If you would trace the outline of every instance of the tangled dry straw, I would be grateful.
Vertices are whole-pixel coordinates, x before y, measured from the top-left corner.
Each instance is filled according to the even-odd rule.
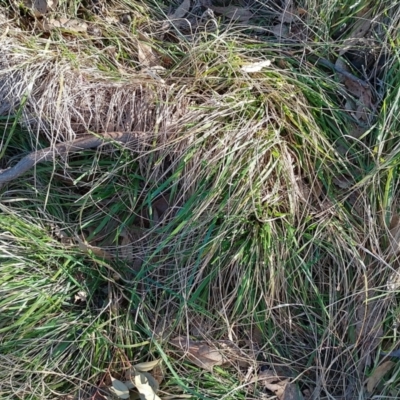
[[[287,364],[318,395],[340,394],[347,399],[362,390],[364,369],[371,363],[370,354],[378,347],[384,318],[391,308],[392,294],[379,299],[371,288],[384,288],[390,271],[381,268],[396,255],[385,250],[372,254],[371,250],[387,232],[378,217],[366,212],[371,205],[366,194],[372,182],[365,182],[352,191],[334,189],[345,205],[334,199],[328,189],[333,178],[348,173],[351,165],[316,121],[314,107],[296,82],[297,77],[287,71],[271,72],[267,79],[255,79],[233,67],[228,77],[220,78],[221,71],[227,72],[231,67],[225,60],[232,51],[227,38],[210,42],[211,52],[201,44],[192,44],[186,71],[178,70],[159,80],[137,69],[125,70],[117,79],[110,73],[102,73],[93,67],[94,60],[74,43],[64,52],[55,44],[39,38],[31,46],[29,35],[17,29],[0,12],[0,27],[11,26],[7,34],[0,36],[0,116],[21,114],[20,123],[28,132],[32,151],[44,142],[48,147],[92,133],[135,132],[139,139],[134,147],[108,143],[93,156],[93,181],[69,179],[80,167],[69,167],[67,156],[54,166],[58,174],[74,182],[54,190],[63,195],[72,191],[85,202],[71,204],[56,218],[41,205],[45,217],[36,222],[45,230],[52,224],[72,237],[82,228],[100,225],[107,214],[113,219],[95,234],[94,244],[113,254],[121,254],[134,271],[118,270],[119,279],[134,286],[143,299],[134,311],[153,332],[170,324],[167,335],[199,335],[209,338],[226,338],[248,346],[252,339],[259,347],[264,361],[270,365]],[[21,180],[12,182],[2,194],[4,213],[24,215],[15,198],[19,190],[34,197],[46,189],[55,175],[37,175],[31,170]],[[14,373],[16,367],[27,371],[24,359],[14,355],[13,362],[2,363],[2,381]],[[91,370],[87,367],[75,372],[68,369],[68,379],[76,385],[89,378]],[[112,186],[117,188],[110,197],[97,203],[94,191]],[[22,156],[18,148],[7,149],[6,167],[12,165]],[[117,157],[106,168],[97,167],[98,153]],[[43,378],[37,370],[31,377],[31,385],[39,385]],[[37,342],[24,341],[24,349],[32,355]],[[122,202],[124,209],[112,214],[114,202]],[[113,239],[123,235],[123,252]],[[65,53],[78,55],[78,66]],[[126,163],[118,151],[130,153]],[[137,176],[141,176],[139,186],[133,185]],[[194,68],[209,74],[195,74]],[[7,385],[7,394],[16,388]],[[121,281],[114,287],[120,289]]]

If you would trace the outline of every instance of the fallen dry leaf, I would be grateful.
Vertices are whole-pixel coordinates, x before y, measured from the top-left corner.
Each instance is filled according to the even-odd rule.
[[[47,21],[40,21],[40,28],[44,31],[50,31],[54,29],[64,29],[71,32],[86,32],[89,26],[84,22],[76,19],[62,17],[58,19],[51,19]]]
[[[262,70],[264,68],[271,66],[271,60],[264,60],[266,61],[262,61],[249,64],[246,64],[241,67],[241,71],[250,73],[253,72],[258,72]]]
[[[108,15],[105,17],[105,21],[110,24],[117,23],[119,22],[119,18],[115,16]]]
[[[143,372],[135,371],[133,377],[133,382],[139,393],[141,399],[146,400],[161,400],[159,396],[157,396],[156,392],[158,389],[158,385],[154,378],[150,374]]]
[[[190,11],[191,5],[191,0],[183,0],[183,1],[173,14],[170,17],[170,19],[177,19],[185,17],[186,14]]]
[[[78,292],[74,297],[74,303],[77,303],[78,301],[82,302],[86,302],[87,300],[87,293],[84,291],[78,291]]]
[[[279,400],[281,400],[283,396],[285,389],[286,385],[290,382],[287,378],[286,380],[276,380],[272,382],[269,380],[262,382],[263,386],[264,386],[269,390],[273,392]]]
[[[147,43],[143,41],[137,41],[138,52],[138,56],[139,64],[140,62],[142,68],[150,68],[154,67],[159,66],[161,62],[158,56],[158,55],[152,47]]]
[[[269,390],[273,392],[276,396],[278,400],[304,400],[303,396],[300,391],[295,384],[290,382],[289,378],[283,378],[278,376],[271,370],[264,370],[258,374],[258,376],[252,379],[252,382],[258,382]]]
[[[216,363],[215,365],[220,365],[223,363],[224,359],[220,352],[217,350],[207,345],[201,345],[198,350],[198,355],[201,357]]]
[[[134,251],[131,239],[127,231],[125,229],[121,232],[120,237],[121,235],[122,239],[119,246],[118,247],[118,256],[122,259],[126,260],[128,262],[132,262],[134,259],[134,254],[133,256]]]
[[[279,24],[272,26],[271,31],[278,39],[283,38],[288,38],[290,34],[289,27],[285,24],[279,23]]]
[[[35,17],[39,17],[44,15],[47,13],[48,9],[48,4],[47,0],[24,0],[24,4],[27,8],[31,10]]]
[[[47,0],[47,6],[48,10],[54,11],[57,8],[58,4],[58,0]]]
[[[170,201],[169,196],[163,196],[152,203],[152,209],[153,213],[152,217],[154,225],[155,224],[159,224],[157,223],[161,222],[162,218],[170,208]]]
[[[372,89],[363,87],[363,85],[359,83],[354,80],[344,77],[344,83],[349,93],[350,93],[361,100],[366,106],[370,106],[372,105],[371,100],[372,96],[371,91],[371,90]]]
[[[133,366],[134,369],[140,372],[146,372],[150,371],[160,364],[161,360],[162,359],[155,359],[157,360],[152,360],[154,361],[140,363]]]
[[[161,384],[164,379],[165,375],[162,365],[158,364],[159,365],[156,365],[152,371],[152,375],[158,384],[159,385]]]
[[[367,378],[366,382],[367,386],[367,391],[371,393],[382,379],[387,372],[388,372],[394,367],[395,363],[391,361],[385,361],[379,366],[374,370],[371,376]]]
[[[78,237],[77,236],[78,245],[79,249],[83,252],[86,253],[91,253],[91,252],[95,255],[101,258],[109,260],[113,259],[112,255],[106,251],[100,248],[95,246],[91,246],[91,245],[85,242]]]
[[[253,17],[253,13],[249,10],[245,8],[233,6],[221,7],[210,5],[209,7],[211,10],[228,18],[239,22],[247,23]]]
[[[355,117],[359,120],[367,120],[370,116],[374,109],[372,101],[372,93],[371,88],[365,88],[362,84],[346,77],[344,79],[344,83],[348,92],[355,96],[358,100],[358,104],[356,109],[356,113]]]
[[[123,382],[125,386],[129,389],[131,389],[135,388],[135,385],[131,382],[133,381],[128,380],[128,381]]]
[[[185,352],[185,354],[192,363],[198,366],[211,372],[213,371],[213,367],[217,365],[223,365],[227,360],[223,356],[220,351],[215,348],[211,347],[202,341],[196,341],[182,337],[177,337],[170,341],[173,345],[179,348]]]
[[[286,385],[281,399],[277,398],[280,400],[304,400],[304,398],[302,394],[298,388],[294,383],[290,383]]]
[[[111,392],[115,394],[118,398],[124,399],[128,399],[129,397],[129,390],[127,386],[122,382],[118,380],[111,377],[112,382],[112,386],[109,388]]]

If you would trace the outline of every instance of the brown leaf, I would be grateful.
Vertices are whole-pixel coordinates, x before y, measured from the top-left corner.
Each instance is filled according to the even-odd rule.
[[[211,372],[213,371],[213,366],[219,365],[223,365],[226,361],[222,354],[216,349],[209,346],[204,342],[200,341],[195,341],[181,337],[177,337],[170,341],[174,346],[178,347],[185,352],[185,354],[191,362],[198,366]]]
[[[373,371],[372,375],[366,380],[367,387],[367,391],[371,393],[382,379],[386,373],[390,371],[396,364],[394,362],[390,361],[385,361]]]
[[[159,364],[155,366],[152,372],[152,374],[158,385],[160,385],[164,379],[165,375],[163,367]]]
[[[277,376],[272,370],[264,370],[256,377],[252,379],[252,382],[261,382],[259,383],[275,394],[278,400],[304,400],[303,396],[297,387],[294,383],[290,383],[290,379]]]
[[[372,96],[370,88],[366,88],[361,85],[361,84],[351,79],[345,77],[344,79],[344,83],[349,93],[350,93],[356,97],[363,101],[366,106],[370,106],[371,104],[371,100]]]
[[[281,23],[273,26],[272,25],[271,31],[278,39],[281,38],[288,38],[290,34],[289,27],[286,25]]]
[[[367,88],[362,85],[354,80],[344,77],[344,83],[349,93],[350,93],[359,99],[356,111],[356,115],[355,115],[358,120],[368,120],[374,108],[372,101],[372,92],[370,88]]]
[[[138,59],[141,65],[141,67],[145,68],[149,68],[157,66],[159,66],[161,62],[158,56],[158,55],[152,47],[147,43],[143,41],[137,41],[138,51]]]
[[[118,247],[118,256],[122,259],[126,260],[128,262],[132,262],[134,259],[134,254],[133,256],[134,251],[131,239],[127,231],[123,230],[120,235],[122,239],[119,246]]]
[[[85,242],[78,237],[77,239],[78,241],[78,245],[80,250],[85,253],[89,253],[91,252],[97,256],[104,259],[110,260],[114,257],[111,254],[104,250],[100,248],[95,246],[91,246],[91,245]]]
[[[169,200],[169,196],[165,197],[163,196],[157,200],[152,203],[153,217],[153,222],[156,224],[160,222],[164,214],[168,211],[170,207]]]
[[[47,6],[48,10],[55,11],[58,5],[58,0],[47,0]]]
[[[289,384],[289,379],[284,379],[286,380],[278,380],[274,382],[267,381],[263,382],[263,386],[264,386],[275,394],[278,400],[282,400],[286,390],[286,388]]]
[[[208,360],[211,362],[214,362],[219,363],[215,365],[221,365],[222,362],[223,364],[223,357],[219,351],[207,345],[204,344],[200,346],[198,350],[198,354],[199,356]]]
[[[42,21],[40,24],[40,28],[45,31],[50,31],[57,28],[60,29],[64,29],[68,31],[75,32],[87,32],[88,25],[84,22],[76,19],[62,17],[58,19],[51,19],[47,21]]]
[[[233,6],[221,7],[210,5],[210,9],[217,13],[222,15],[230,19],[240,22],[247,23],[253,17],[253,13],[249,10],[245,8]]]

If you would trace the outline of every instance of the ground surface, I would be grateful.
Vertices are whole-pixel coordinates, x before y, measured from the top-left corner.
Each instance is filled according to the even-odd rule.
[[[7,170],[33,151],[50,148],[51,156],[10,180],[0,173],[0,397],[4,399],[178,399],[338,399],[400,398],[397,327],[399,320],[399,158],[400,3],[385,1],[236,1],[45,1],[23,2],[0,0],[0,168]],[[84,149],[70,144],[84,141],[88,134],[97,136],[99,144]],[[129,140],[120,141],[112,132],[131,133]]]

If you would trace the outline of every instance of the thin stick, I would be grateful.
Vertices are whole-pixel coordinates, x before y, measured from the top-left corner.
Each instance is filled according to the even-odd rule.
[[[98,136],[88,135],[69,141],[45,148],[31,153],[23,158],[14,166],[5,170],[0,170],[0,186],[17,178],[38,164],[42,162],[54,161],[57,156],[63,156],[71,152],[76,152],[87,149],[96,148],[103,144],[108,140],[115,141],[121,143],[126,143],[138,136],[135,133],[109,132],[107,133],[103,133]]]

